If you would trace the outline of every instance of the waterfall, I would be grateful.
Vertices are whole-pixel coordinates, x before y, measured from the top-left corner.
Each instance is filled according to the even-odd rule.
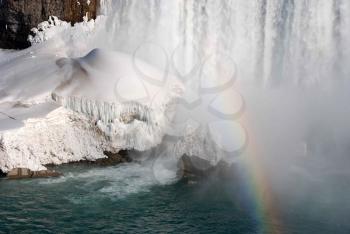
[[[202,157],[214,163],[227,156],[239,155],[249,147],[250,138],[264,146],[267,155],[276,156],[276,161],[280,155],[296,155],[295,150],[308,154],[325,152],[326,143],[342,141],[350,114],[345,107],[345,100],[349,100],[348,93],[350,70],[350,29],[350,2],[346,0],[208,0],[100,0],[100,16],[94,21],[78,23],[74,26],[54,19],[55,23],[44,23],[36,36],[31,39],[39,39],[28,53],[19,58],[21,66],[9,66],[3,76],[9,81],[1,93],[12,95],[10,100],[20,101],[33,93],[26,85],[19,89],[17,83],[28,84],[35,88],[40,87],[44,96],[53,92],[62,97],[55,97],[62,106],[87,116],[120,148],[146,150],[164,143],[164,155],[180,156],[188,154]],[[12,70],[20,71],[26,76],[20,76],[16,85],[12,85],[13,77]],[[51,72],[55,76],[46,76],[36,71],[39,66]],[[47,81],[47,86],[37,86],[38,79]],[[334,143],[330,147],[342,152],[342,148]],[[144,106],[137,102],[144,99],[148,102]],[[41,63],[31,63],[32,59]],[[53,55],[47,60],[47,54]]]
[[[101,12],[108,15],[107,30],[108,35],[102,44],[106,47],[121,50],[131,53],[142,43],[151,42],[165,49],[170,55],[182,48],[182,58],[183,66],[190,66],[195,63],[197,58],[202,59],[213,54],[227,54],[234,59],[239,70],[239,80],[250,81],[264,85],[275,85],[283,83],[291,83],[299,85],[306,85],[326,83],[332,80],[343,80],[349,77],[349,67],[350,51],[348,47],[350,39],[350,2],[346,0],[260,0],[253,1],[239,0],[183,0],[175,1],[159,0],[139,1],[117,0],[113,1],[103,0],[101,6]],[[144,56],[151,62],[156,60],[157,54],[151,52],[152,56]]]

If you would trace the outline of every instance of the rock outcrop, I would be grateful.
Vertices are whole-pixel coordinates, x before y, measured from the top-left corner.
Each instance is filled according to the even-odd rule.
[[[193,156],[189,156],[185,155],[183,156],[182,156],[179,162],[179,175],[186,179],[193,180],[204,178],[206,178],[210,176],[215,176],[223,178],[223,177],[232,176],[235,170],[233,165],[229,165],[229,164],[223,161],[218,162],[216,165],[211,165],[210,162],[199,157]]]
[[[71,24],[82,21],[84,16],[86,16],[91,19],[96,17],[97,9],[99,0],[24,0],[0,0],[0,48],[13,49],[22,49],[31,46],[27,39],[31,29],[40,23],[49,19],[51,15],[56,16],[61,19],[73,23]]]
[[[119,151],[118,153],[108,152],[110,151],[105,151],[104,154],[108,157],[106,158],[98,159],[94,162],[98,165],[103,166],[111,166],[116,165],[122,163],[131,162],[132,160],[129,156],[127,151]]]
[[[51,169],[47,170],[33,171],[27,168],[15,168],[10,171],[7,173],[3,173],[0,169],[0,178],[4,177],[8,179],[16,179],[37,178],[43,178],[58,177],[62,175],[62,174]],[[132,161],[130,157],[128,156],[128,152],[126,151],[121,151],[117,153],[110,152],[105,150],[104,154],[108,157],[104,158],[98,159],[94,161],[84,160],[86,161],[73,162],[69,164],[73,164],[80,163],[104,167],[117,165],[121,163],[131,162]],[[56,166],[52,165],[46,165],[50,168],[54,168]]]
[[[61,173],[54,171],[49,170],[33,171],[29,170],[31,169],[23,168],[15,168],[13,169],[7,173],[6,177],[9,179],[15,179],[34,178],[41,178],[58,177],[62,174]]]
[[[78,164],[84,165],[88,165],[100,167],[105,167],[118,165],[118,164],[131,162],[132,160],[129,156],[128,151],[124,150],[122,150],[117,153],[114,153],[109,151],[105,151],[103,152],[106,157],[105,158],[101,158],[94,160],[85,160],[75,161],[67,163],[65,164],[74,165]],[[44,165],[50,169],[52,169],[57,168],[59,165],[50,164]]]
[[[132,160],[129,156],[127,151],[121,151],[117,153],[110,152],[108,151],[104,151],[104,155],[106,155],[106,158],[102,158],[94,160],[95,161],[89,160],[76,162],[79,163],[84,163],[99,166],[104,167],[109,166],[113,166],[117,165],[121,163],[131,162]]]

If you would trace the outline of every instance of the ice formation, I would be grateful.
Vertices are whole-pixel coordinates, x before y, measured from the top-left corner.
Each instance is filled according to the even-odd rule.
[[[32,170],[40,170],[45,169],[43,165],[48,164],[58,164],[87,159],[88,160],[93,160],[104,157],[103,150],[113,150],[112,145],[108,143],[107,138],[98,129],[91,120],[81,115],[78,115],[73,112],[60,107],[49,113],[45,117],[41,118],[27,119],[24,123],[23,127],[8,130],[1,133],[1,146],[0,169],[5,172],[14,168],[28,168]]]
[[[14,60],[24,61],[23,71],[19,71],[15,77],[10,73],[11,62],[2,66],[10,72],[2,78],[3,85],[1,90],[4,94],[2,98],[2,106],[5,114],[10,113],[16,117],[12,120],[21,122],[20,126],[7,129],[1,132],[1,152],[0,169],[5,172],[15,167],[24,167],[34,170],[43,169],[43,165],[51,163],[58,164],[85,159],[92,160],[103,157],[103,151],[107,150],[116,152],[122,149],[133,149],[143,151],[160,144],[164,134],[166,122],[164,116],[167,106],[172,99],[180,94],[182,87],[181,83],[174,78],[169,77],[166,83],[161,87],[148,84],[144,86],[133,86],[131,80],[140,81],[141,79],[133,68],[132,57],[126,54],[95,49],[82,58],[59,58],[55,56],[41,63],[47,65],[47,73],[51,75],[43,82],[38,84],[36,76],[38,72],[28,73],[28,71],[35,68],[32,63],[25,64],[28,55],[15,56]],[[50,102],[52,107],[43,116],[29,115],[28,113],[39,105],[43,105]],[[156,79],[160,73],[150,65],[139,61]],[[2,120],[3,125],[7,123],[10,115],[6,115]],[[25,113],[22,119],[17,119],[19,111]],[[136,100],[124,95],[131,95]],[[148,96],[141,96],[144,92]],[[129,91],[123,94],[124,89]],[[123,91],[117,91],[121,87]],[[20,110],[12,111],[16,108]]]

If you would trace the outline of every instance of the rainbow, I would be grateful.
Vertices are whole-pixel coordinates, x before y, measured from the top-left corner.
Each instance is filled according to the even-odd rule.
[[[283,227],[276,202],[268,179],[259,157],[262,147],[255,141],[253,132],[252,128],[247,127],[249,122],[247,117],[246,117],[239,121],[249,134],[249,141],[246,149],[242,156],[242,160],[245,171],[246,184],[246,188],[248,193],[250,197],[249,198],[253,204],[255,217],[258,222],[258,233],[278,234],[283,233]]]
[[[232,134],[229,136],[231,141],[245,141],[241,159],[244,169],[243,175],[246,182],[245,187],[247,193],[250,200],[251,207],[253,207],[256,221],[258,222],[258,233],[278,234],[283,233],[281,218],[279,216],[279,210],[271,188],[270,182],[268,178],[261,159],[261,149],[263,149],[254,138],[254,130],[251,124],[254,119],[250,119],[248,113],[244,113],[245,107],[245,103],[243,95],[239,91],[243,90],[241,82],[235,82],[234,87],[234,91],[224,98],[220,99],[216,104],[225,110],[229,108],[230,105],[242,105],[241,109],[237,111],[235,122],[239,123],[245,130],[245,136],[242,135],[242,131],[237,131],[237,129],[230,129],[230,125],[226,130]],[[233,78],[236,74],[236,70],[233,75]],[[233,145],[234,142],[229,142]]]

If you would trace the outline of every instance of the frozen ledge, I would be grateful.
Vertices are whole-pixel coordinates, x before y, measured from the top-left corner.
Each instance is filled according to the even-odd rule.
[[[111,145],[107,138],[95,124],[85,116],[76,113],[61,107],[49,113],[46,117],[26,120],[23,127],[2,132],[0,140],[0,170],[5,173],[15,168],[26,168],[35,171],[45,170],[46,168],[42,165],[53,164],[57,165],[59,164],[83,160],[94,160],[106,157],[103,153],[105,150],[113,152],[120,150]]]
[[[5,173],[10,171],[15,168],[25,168],[35,171],[45,170],[47,168],[43,165],[52,164],[57,165],[65,163],[83,161],[93,161],[106,157],[105,151],[116,153],[122,150],[134,149],[143,151],[155,146],[161,142],[163,135],[163,128],[164,124],[161,124],[161,117],[156,115],[145,106],[135,103],[118,104],[86,100],[80,98],[74,97],[64,99],[53,95],[53,99],[61,106],[44,116],[29,118],[22,121],[23,126],[0,132],[0,170]]]

